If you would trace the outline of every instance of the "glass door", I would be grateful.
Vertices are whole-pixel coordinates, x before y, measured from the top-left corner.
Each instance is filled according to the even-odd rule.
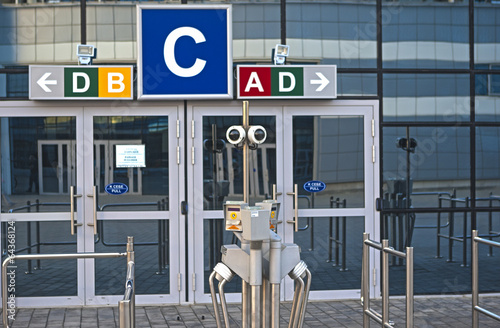
[[[71,194],[78,195],[83,192],[83,180],[81,169],[78,173],[76,168],[83,164],[83,109],[76,108],[15,102],[3,102],[0,106],[0,115],[1,179],[1,211],[0,216],[2,236],[2,260],[11,255],[30,254],[74,253],[85,251],[83,221],[83,202],[82,197],[71,198]],[[46,305],[84,305],[84,262],[75,260],[60,260],[28,261],[14,259],[9,272],[15,273],[11,277],[15,283],[15,289],[10,296],[15,297],[17,306],[32,306],[39,305],[39,297],[43,297]]]
[[[376,102],[367,101],[337,101],[328,103],[316,103],[305,106],[284,106],[284,188],[283,192],[284,240],[298,244],[301,249],[301,259],[306,262],[312,274],[311,299],[359,298],[361,278],[362,238],[363,231],[370,232],[372,240],[377,238],[378,218],[375,211],[375,201],[378,193],[376,149],[374,145],[378,144],[375,128],[378,108]],[[285,299],[290,300],[293,294],[293,283],[287,278],[285,285]]]
[[[226,141],[226,131],[231,125],[242,125],[242,111],[241,102],[226,103],[192,103],[188,111],[192,116],[187,118],[191,123],[191,137],[188,144],[191,148],[190,165],[188,172],[189,185],[193,185],[189,200],[190,210],[189,222],[194,228],[190,237],[190,242],[189,267],[194,270],[189,289],[194,291],[195,302],[200,303],[211,302],[208,282],[208,278],[214,267],[221,259],[221,245],[236,243],[233,233],[226,231],[223,222],[223,203],[228,200],[243,200],[243,171],[242,152]],[[250,188],[249,197],[251,204],[272,197],[273,184],[282,184],[281,178],[277,173],[277,167],[281,164],[279,152],[282,147],[281,116],[282,110],[280,106],[254,106],[250,103],[250,125],[262,125],[267,131],[267,140],[255,150],[250,151],[249,158],[250,175],[249,184]],[[228,301],[240,301],[241,279],[236,277],[224,287]]]
[[[179,176],[183,174],[181,170],[179,105],[158,108],[145,106],[136,109],[130,108],[116,109],[115,113],[127,113],[120,115],[109,115],[109,108],[103,109],[87,108],[85,114],[85,131],[90,131],[85,140],[85,148],[90,153],[85,158],[85,229],[90,238],[86,238],[86,250],[98,252],[123,252],[128,236],[133,236],[136,264],[136,301],[141,304],[164,303],[179,303],[180,291],[184,289],[181,281],[180,262],[182,257],[179,217],[179,195],[183,195],[183,188],[179,183]],[[93,278],[93,283],[87,283],[87,305],[115,304],[123,297],[126,263],[122,258],[87,260],[86,275]]]

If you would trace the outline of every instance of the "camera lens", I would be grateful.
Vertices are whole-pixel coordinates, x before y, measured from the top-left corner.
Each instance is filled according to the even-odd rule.
[[[265,139],[266,135],[266,133],[261,129],[257,129],[254,133],[254,137],[256,141],[260,142]]]
[[[238,141],[238,140],[240,137],[240,132],[238,130],[234,129],[232,129],[228,134],[229,139],[234,142]]]

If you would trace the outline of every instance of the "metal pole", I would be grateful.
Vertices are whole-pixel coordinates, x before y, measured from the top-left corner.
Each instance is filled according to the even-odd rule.
[[[383,280],[382,289],[382,317],[383,327],[385,324],[389,324],[389,254],[384,249],[389,247],[388,239],[384,239],[382,242],[382,253],[381,251],[382,259],[382,276]]]
[[[468,266],[467,265],[467,212],[464,212],[463,225],[463,239],[462,237],[463,243],[462,247],[463,253],[463,261],[461,266],[464,267]],[[467,197],[465,197],[465,207],[468,208],[469,206],[469,198]]]
[[[243,144],[243,202],[250,205],[249,198],[249,162],[248,164],[249,156],[249,150],[248,145],[245,141]],[[243,101],[243,109],[242,107],[243,115],[243,120],[242,125],[245,131],[247,131],[249,126],[249,101]]]
[[[251,289],[251,328],[260,328],[261,324],[261,303],[262,299],[261,295],[262,277],[262,241],[252,241],[250,245],[250,277],[249,282]]]
[[[135,318],[135,267],[132,273],[132,295],[130,301],[131,302],[130,306],[131,306],[130,314],[131,328],[135,328],[136,323]],[[135,263],[134,239],[134,237],[132,236],[128,236],[127,239],[127,264],[128,266],[130,262]]]
[[[363,307],[363,328],[370,328],[370,317],[368,313],[370,306],[370,294],[369,287],[370,289],[369,278],[369,247],[365,241],[369,239],[369,233],[364,232],[363,235],[362,265],[362,273],[361,296],[361,300]]]
[[[226,303],[224,290],[224,286],[227,282],[227,280],[223,279],[219,284],[218,289],[219,287],[219,291],[221,306],[223,314],[225,325],[226,328],[230,328],[229,320],[229,316]]]
[[[413,273],[414,269],[413,260],[413,247],[407,247],[406,250],[406,328],[413,328],[414,298],[414,290]]]
[[[209,284],[213,307],[214,309],[214,315],[216,320],[217,328],[221,327],[221,322],[219,310],[217,301],[217,297],[215,291],[214,282],[214,278],[216,275],[216,271],[214,270],[209,277]]]
[[[471,257],[472,267],[471,272],[472,270],[472,328],[479,328],[479,313],[475,310],[478,305],[478,244],[475,239],[478,235],[478,231],[473,229],[472,234],[472,253]]]

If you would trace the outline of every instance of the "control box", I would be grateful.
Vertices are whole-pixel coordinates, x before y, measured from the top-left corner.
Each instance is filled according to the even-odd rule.
[[[248,207],[248,204],[241,201],[226,201],[224,204],[224,212],[225,226],[227,231],[243,231],[242,221],[241,223],[242,217],[241,212],[243,207]]]
[[[265,200],[262,202],[257,203],[254,205],[258,206],[262,207],[262,208],[270,211],[269,228],[272,229],[276,229],[278,222],[279,213],[280,205],[276,200],[268,199],[270,200]]]

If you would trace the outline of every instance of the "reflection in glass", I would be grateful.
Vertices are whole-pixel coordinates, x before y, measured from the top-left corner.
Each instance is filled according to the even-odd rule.
[[[98,235],[95,239],[95,252],[124,252],[128,236],[133,235],[134,239],[134,249],[136,262],[135,275],[136,279],[135,290],[136,294],[170,294],[170,251],[169,224],[168,220],[136,220],[118,221],[108,220],[106,221],[98,221]],[[126,274],[126,260],[122,258],[112,258],[108,259],[95,259],[96,295],[122,295],[124,290],[123,285]]]
[[[476,195],[480,199],[476,202],[476,206],[483,206],[487,207],[496,206],[500,206],[500,173],[499,169],[500,157],[500,127],[476,127]]]
[[[243,196],[243,159],[242,150],[235,147],[226,140],[226,130],[233,125],[242,125],[241,116],[208,116],[203,118],[203,178],[204,210],[222,210],[222,204],[227,200],[241,200]],[[267,135],[266,141],[255,150],[249,150],[249,169],[250,173],[249,186],[250,204],[272,197],[272,185],[276,183],[276,121],[274,116],[250,116],[250,125],[261,125],[266,129]]]
[[[98,187],[98,203],[100,210],[128,211],[132,210],[145,211],[168,210],[169,206],[168,197],[168,147],[169,143],[168,134],[169,128],[168,117],[142,116],[106,116],[102,117],[94,117],[94,182]],[[126,186],[127,191],[123,194],[106,191],[106,186],[119,183]]]
[[[500,122],[500,107],[498,104],[498,97],[500,94],[500,74],[476,74],[475,84],[476,88],[475,107],[476,120],[486,122]],[[493,69],[500,69],[500,65],[476,65],[479,66],[486,66],[484,67],[478,67],[487,69],[491,67]]]
[[[315,217],[311,218],[299,218],[299,223],[300,231],[294,233],[294,242],[301,248],[301,259],[305,261],[313,277],[312,281],[311,290],[340,290],[359,289],[361,284],[362,237],[365,230],[364,217]]]
[[[332,207],[331,202],[335,198],[346,199],[346,207],[364,207],[364,129],[362,116],[295,116],[293,120],[293,176],[294,184],[298,184],[299,190],[299,208],[325,208]],[[305,183],[313,180],[319,180],[326,184],[326,189],[320,192],[307,192],[303,187]]]
[[[383,111],[384,117],[384,121],[419,121],[456,122],[469,121],[470,117],[470,86],[469,75],[457,74],[384,74],[383,88],[384,92],[384,106]]]
[[[43,296],[77,296],[77,259],[73,260],[45,260],[39,261],[15,260],[16,271],[15,280],[15,296],[20,297]],[[60,234],[61,230],[69,232],[69,222],[45,222],[14,222],[15,232],[15,243],[17,255],[26,254],[56,254],[77,253],[76,240],[76,235],[72,235],[68,233]],[[7,256],[6,252],[8,239],[6,233],[9,222],[2,222],[2,242],[3,256]]]
[[[469,129],[456,127],[417,127],[408,129],[408,134],[406,128],[384,128],[383,176],[385,208],[430,207],[465,207],[465,197],[470,197]],[[411,195],[411,200],[407,202],[408,191]],[[407,147],[408,138],[410,142],[410,147]],[[411,146],[412,141],[415,147]]]
[[[382,2],[382,10],[383,68],[434,69],[467,69],[469,65],[469,54],[468,5],[446,4],[431,1],[422,7],[419,2],[399,2]]]
[[[2,212],[50,212],[69,211],[69,187],[72,185],[76,186],[76,156],[75,152],[76,126],[74,117],[12,117],[10,118],[1,118],[0,132],[1,136],[2,158],[1,166],[2,172]]]

